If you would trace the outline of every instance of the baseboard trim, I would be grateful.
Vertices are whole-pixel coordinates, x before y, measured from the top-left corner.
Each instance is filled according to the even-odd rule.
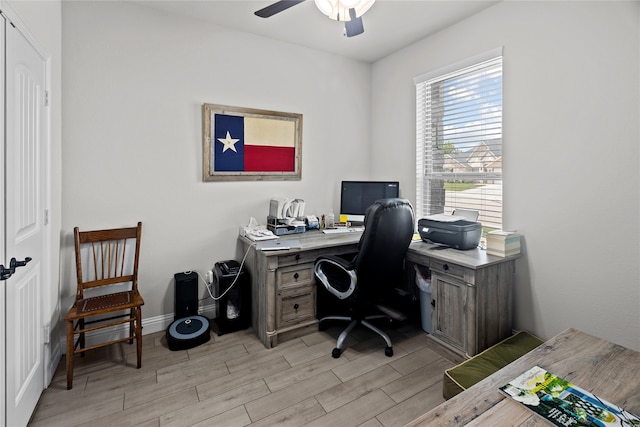
[[[61,349],[61,344],[56,345],[49,349],[50,353],[48,359],[45,354],[45,360],[48,360],[48,363],[45,367],[45,388],[47,388],[51,383],[61,360],[63,355]]]

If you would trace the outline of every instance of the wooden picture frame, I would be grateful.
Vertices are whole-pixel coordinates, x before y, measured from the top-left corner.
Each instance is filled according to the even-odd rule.
[[[205,103],[202,107],[203,121],[203,181],[278,180],[301,180],[302,114],[278,112]]]

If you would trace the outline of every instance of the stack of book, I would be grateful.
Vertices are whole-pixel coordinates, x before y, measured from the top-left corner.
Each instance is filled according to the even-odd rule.
[[[487,233],[486,240],[486,250],[487,254],[502,257],[506,257],[516,255],[520,253],[521,244],[520,241],[520,235],[515,232],[498,230]]]

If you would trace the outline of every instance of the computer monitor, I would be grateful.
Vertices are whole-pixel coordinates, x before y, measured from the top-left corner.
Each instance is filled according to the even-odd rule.
[[[360,223],[364,222],[364,216],[367,208],[377,200],[385,198],[395,198],[399,197],[399,181],[342,181],[341,186],[340,216],[346,215],[349,222],[356,223]]]

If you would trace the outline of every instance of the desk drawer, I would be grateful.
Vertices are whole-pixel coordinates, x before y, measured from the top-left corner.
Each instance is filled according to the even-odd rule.
[[[460,278],[464,278],[466,268],[462,266],[444,261],[437,260],[432,258],[429,262],[429,268],[433,271],[441,273]]]
[[[313,264],[306,264],[304,265],[299,265],[290,267],[280,268],[277,270],[276,277],[277,289],[279,290],[304,284],[307,284],[313,280],[314,275]]]
[[[336,255],[355,254],[357,251],[357,244],[348,244],[350,245],[323,248],[300,251],[295,253],[287,253],[278,256],[278,267],[298,265],[309,263],[315,263],[318,257],[325,255]]]
[[[276,312],[278,316],[276,320],[276,327],[281,328],[299,323],[305,321],[315,319],[316,296],[315,291],[315,286],[308,285],[281,291],[277,293],[276,308]]]

